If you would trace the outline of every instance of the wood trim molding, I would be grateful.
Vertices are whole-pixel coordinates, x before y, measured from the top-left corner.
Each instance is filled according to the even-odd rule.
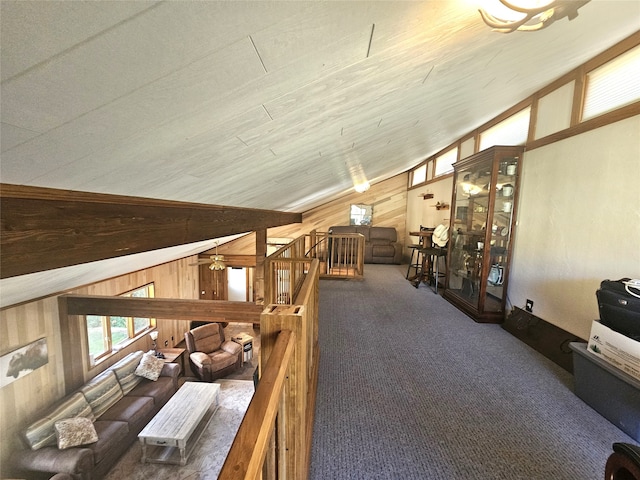
[[[528,151],[551,144],[570,137],[626,119],[640,114],[640,102],[636,102],[611,112],[580,123],[571,127],[536,140],[527,145],[526,149]]]
[[[571,342],[584,342],[586,341],[536,316],[517,307],[516,306],[502,325],[502,328],[569,372],[573,372],[572,354],[568,344]]]
[[[170,201],[6,184],[0,184],[1,211],[0,245],[1,251],[0,278],[4,278],[185,244],[256,230],[302,222],[302,214],[276,211]]]

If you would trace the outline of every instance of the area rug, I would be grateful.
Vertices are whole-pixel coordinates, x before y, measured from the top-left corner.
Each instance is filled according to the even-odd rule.
[[[202,435],[185,466],[141,463],[141,445],[136,442],[114,467],[104,479],[109,480],[146,480],[150,479],[159,480],[216,480],[254,392],[254,386],[252,381],[223,379],[214,382],[220,384],[220,406],[213,417],[209,425]]]

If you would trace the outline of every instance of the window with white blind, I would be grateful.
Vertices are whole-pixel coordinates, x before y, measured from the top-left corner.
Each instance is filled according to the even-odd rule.
[[[501,122],[486,130],[480,134],[480,141],[479,152],[485,149],[495,145],[524,145],[527,139],[530,120],[530,107],[528,107],[509,117]]]
[[[617,57],[613,60],[587,73],[587,80],[584,104],[582,116],[583,121],[640,100],[640,45]]]

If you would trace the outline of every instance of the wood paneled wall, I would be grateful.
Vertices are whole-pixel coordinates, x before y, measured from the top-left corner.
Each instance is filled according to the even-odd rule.
[[[47,339],[49,360],[48,364],[2,388],[0,394],[0,479],[14,476],[8,468],[8,460],[12,450],[17,447],[19,431],[43,409],[65,396],[64,374],[62,356],[60,326],[57,296],[46,298],[0,311],[0,354],[3,355],[43,337]],[[190,264],[197,262],[197,257],[193,256],[76,289],[67,293],[94,295],[117,295],[151,282],[155,284],[155,296],[160,298],[198,299],[198,267]],[[163,346],[165,339],[171,347],[180,342],[190,322],[158,320],[158,345]],[[137,350],[150,350],[152,341],[146,335],[90,371],[85,354],[82,368],[87,380],[130,352]],[[78,328],[84,331],[83,317],[69,317],[70,321],[79,322]],[[78,345],[79,349],[86,353],[87,345]]]
[[[309,232],[314,229],[325,232],[332,226],[349,225],[349,210],[351,204],[373,204],[373,226],[395,227],[397,232],[398,241],[402,243],[406,235],[406,218],[408,173],[403,173],[385,181],[372,185],[370,189],[363,193],[352,192],[338,199],[308,211],[302,214],[302,223],[268,229],[268,238],[290,238],[294,239]],[[250,254],[255,253],[255,234],[250,234],[218,247],[219,253]]]

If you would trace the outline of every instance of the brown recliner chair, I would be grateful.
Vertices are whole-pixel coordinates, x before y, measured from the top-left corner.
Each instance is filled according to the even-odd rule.
[[[217,323],[211,323],[206,325],[200,326],[185,333],[185,340],[192,372],[201,380],[208,382],[221,378],[239,369],[242,363],[242,346],[231,341],[225,341],[224,331],[221,325]]]
[[[635,445],[620,442],[612,444],[614,452],[608,458],[605,469],[605,480],[640,480],[640,447]]]

